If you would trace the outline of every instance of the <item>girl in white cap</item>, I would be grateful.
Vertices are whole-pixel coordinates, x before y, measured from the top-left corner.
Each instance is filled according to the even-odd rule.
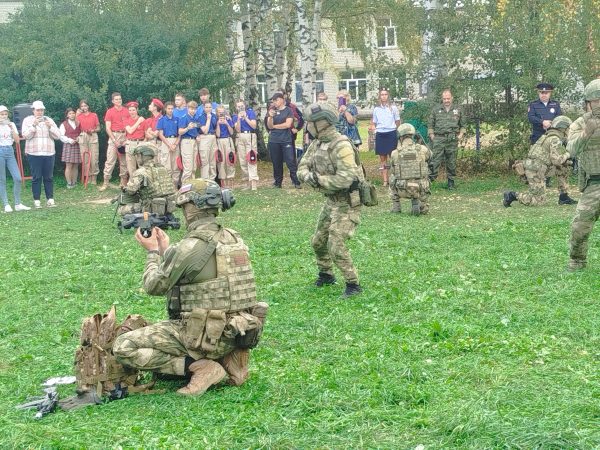
[[[14,210],[19,211],[29,210],[30,208],[22,204],[20,198],[22,178],[17,164],[13,147],[14,142],[19,139],[18,131],[14,123],[9,120],[9,114],[8,109],[5,105],[0,105],[0,196],[4,204],[4,210],[6,213],[13,212],[13,209],[9,203],[6,187],[6,169],[8,169],[13,179],[13,189],[15,204]]]

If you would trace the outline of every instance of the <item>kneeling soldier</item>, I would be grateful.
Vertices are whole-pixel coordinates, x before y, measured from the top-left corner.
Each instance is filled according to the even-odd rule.
[[[133,174],[127,184],[123,189],[123,194],[119,200],[121,205],[118,212],[122,215],[133,213],[148,212],[164,216],[173,212],[175,208],[175,189],[172,180],[164,166],[154,162],[155,155],[159,153],[157,147],[151,144],[143,144],[133,149],[133,154],[139,167]]]
[[[310,106],[305,117],[308,132],[315,137],[301,160],[298,170],[298,178],[303,182],[315,188],[326,196],[326,201],[319,216],[315,232],[312,238],[312,246],[316,255],[319,274],[315,284],[319,286],[336,283],[333,273],[333,263],[341,270],[346,282],[346,288],[344,293],[346,297],[362,292],[359,282],[358,275],[347,247],[345,241],[352,237],[360,221],[361,200],[357,185],[365,177],[358,163],[358,155],[349,139],[338,132],[335,126],[338,120],[337,110],[329,103],[317,103]]]
[[[144,288],[149,295],[167,295],[170,319],[120,335],[114,343],[113,352],[119,363],[136,369],[181,376],[192,375],[188,385],[178,390],[181,395],[199,395],[228,376],[230,384],[241,385],[248,377],[249,349],[257,345],[268,307],[266,303],[256,301],[256,288],[247,248],[237,232],[223,227],[215,221],[220,209],[226,210],[233,206],[234,200],[229,190],[222,190],[213,180],[193,179],[179,190],[176,205],[182,208],[188,232],[180,243],[169,246],[169,237],[156,227],[149,238],[144,238],[138,230],[135,238],[148,251],[143,280]]]
[[[545,201],[546,179],[556,166],[558,174],[563,174],[571,156],[566,152],[565,145],[569,127],[573,121],[565,116],[559,116],[553,119],[551,126],[543,136],[530,148],[527,158],[523,164],[529,187],[528,192],[520,193],[509,191],[504,193],[503,206],[510,207],[513,201],[518,201],[527,206],[539,205]],[[558,204],[573,204],[577,202],[570,198],[566,191],[566,176],[563,181],[559,183],[560,195]]]
[[[411,199],[412,205],[412,215],[426,214],[429,209],[427,201],[430,191],[428,162],[432,154],[427,147],[414,142],[415,128],[410,124],[401,124],[398,129],[399,146],[392,152],[390,161],[392,176],[390,182],[390,193],[393,205],[391,211],[393,213],[401,213],[401,207],[400,198],[406,198]]]

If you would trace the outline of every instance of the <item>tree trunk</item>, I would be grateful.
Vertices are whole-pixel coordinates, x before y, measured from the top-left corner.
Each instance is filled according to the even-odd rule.
[[[312,24],[310,23],[305,4],[303,0],[295,0],[297,11],[299,30],[299,39],[301,58],[301,72],[302,102],[305,107],[314,101],[315,95],[315,85],[317,56],[316,52],[319,42],[321,14],[322,0],[315,0],[312,20]]]
[[[246,98],[249,105],[254,109],[259,110],[259,95],[257,75],[258,65],[258,48],[256,44],[258,21],[259,18],[257,0],[249,0],[241,2],[242,26],[242,34],[244,46],[243,52],[245,68],[245,80]]]
[[[264,25],[261,30],[263,32],[261,45],[262,51],[262,58],[265,71],[266,93],[269,99],[277,89],[277,76],[275,68],[275,53],[274,30],[272,25],[273,20],[270,0],[261,0],[261,23]]]

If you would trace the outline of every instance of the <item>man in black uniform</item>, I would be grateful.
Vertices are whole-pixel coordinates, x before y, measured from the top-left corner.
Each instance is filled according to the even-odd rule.
[[[539,83],[536,87],[538,91],[539,99],[529,104],[528,109],[528,119],[532,126],[532,133],[530,137],[530,142],[532,146],[545,132],[550,126],[553,119],[561,114],[560,104],[556,101],[549,99],[554,88],[550,83]]]

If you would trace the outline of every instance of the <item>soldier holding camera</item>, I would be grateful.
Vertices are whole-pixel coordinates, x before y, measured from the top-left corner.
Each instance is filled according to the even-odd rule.
[[[157,227],[147,239],[138,232],[135,239],[148,251],[143,278],[143,287],[149,295],[167,295],[169,319],[120,335],[114,342],[113,353],[119,362],[126,366],[166,374],[191,377],[188,384],[176,392],[185,395],[201,395],[210,387],[229,377],[229,383],[236,386],[243,384],[248,377],[249,350],[257,345],[269,305],[256,300],[256,288],[247,248],[237,232],[223,227],[216,222],[218,211],[231,208],[235,202],[229,190],[222,190],[213,180],[193,179],[179,190],[176,202],[182,209],[188,231],[180,243],[170,246],[169,237]]]

